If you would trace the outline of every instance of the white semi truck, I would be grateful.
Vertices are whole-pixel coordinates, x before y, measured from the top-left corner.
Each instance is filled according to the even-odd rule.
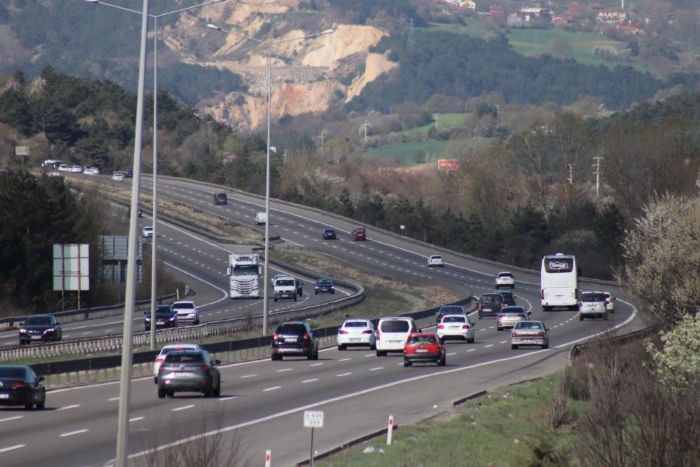
[[[261,298],[261,293],[260,283],[261,271],[260,260],[258,254],[249,254],[245,255],[235,254],[229,254],[229,265],[227,269],[227,274],[230,278],[230,299],[241,298]]]

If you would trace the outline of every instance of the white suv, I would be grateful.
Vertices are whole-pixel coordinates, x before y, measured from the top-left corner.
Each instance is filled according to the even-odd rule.
[[[177,317],[178,323],[185,322],[189,322],[197,326],[200,322],[198,309],[195,304],[191,301],[175,301],[172,305],[173,310],[177,313]]]
[[[496,288],[503,287],[507,287],[514,288],[514,275],[510,272],[504,271],[498,273],[495,280]]]
[[[608,320],[605,292],[596,292],[586,291],[581,293],[579,304],[579,319],[581,322],[584,318],[591,317],[595,318],[599,317]]]
[[[375,344],[377,356],[384,356],[389,352],[403,352],[405,343],[409,335],[413,332],[418,332],[418,329],[413,319],[408,317],[386,317],[379,320],[376,331],[376,337]]]
[[[428,257],[427,264],[429,267],[432,266],[444,266],[444,262],[442,256],[438,255],[432,255]]]

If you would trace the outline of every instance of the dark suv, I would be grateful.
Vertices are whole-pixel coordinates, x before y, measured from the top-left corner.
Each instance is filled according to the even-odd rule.
[[[443,316],[450,314],[458,314],[468,316],[463,306],[457,305],[444,305],[446,306],[441,306],[438,310],[436,314],[436,325],[440,322]]]
[[[503,296],[504,302],[504,306],[515,306],[516,304],[515,298],[512,291],[499,291],[499,293]]]
[[[327,227],[323,229],[323,239],[325,240],[336,239],[336,230],[332,228],[328,227]]]
[[[308,323],[303,321],[289,321],[279,325],[272,336],[272,343],[271,360],[282,360],[285,355],[300,356],[305,356],[310,360],[318,360],[318,341],[314,338],[313,333]]]
[[[172,328],[177,326],[177,314],[171,305],[157,305],[155,314],[156,322],[156,329],[165,327]],[[149,331],[151,327],[151,310],[146,310],[144,313],[144,323],[145,331]]]
[[[227,205],[227,194],[225,193],[217,193],[213,195],[214,197],[214,204],[217,205]]]
[[[503,296],[499,293],[487,293],[481,295],[478,305],[478,315],[479,319],[485,316],[490,316],[497,317],[504,305],[504,300]]]
[[[158,370],[158,398],[174,397],[175,392],[202,392],[205,397],[219,397],[221,392],[221,378],[217,366],[221,362],[213,358],[206,350],[179,350],[168,353]]]
[[[60,341],[62,338],[62,329],[60,323],[56,321],[55,317],[51,315],[37,315],[28,317],[19,329],[19,339],[20,345],[28,344],[32,341]]]

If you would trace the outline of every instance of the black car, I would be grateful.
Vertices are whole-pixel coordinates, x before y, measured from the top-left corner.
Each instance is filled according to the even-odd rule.
[[[272,338],[272,343],[271,360],[282,360],[285,355],[298,356],[305,356],[310,360],[318,360],[318,342],[314,337],[313,333],[308,323],[303,321],[289,321],[279,325],[275,331]]]
[[[450,314],[450,315],[457,314],[467,316],[466,311],[463,306],[457,305],[446,305],[440,307],[436,313],[436,325],[440,322],[443,316]]]
[[[214,204],[217,205],[227,205],[227,194],[225,193],[217,193],[215,194],[214,195]]]
[[[334,294],[335,292],[335,287],[333,281],[329,279],[318,279],[314,286],[314,290],[315,294],[323,293],[327,293]]]
[[[202,392],[205,397],[219,397],[221,392],[221,382],[220,373],[217,367],[220,361],[214,359],[206,350],[201,349],[197,350],[180,350],[171,352],[166,355],[165,359],[159,368],[157,380],[159,398],[173,397],[176,392]]]
[[[501,311],[504,306],[504,301],[503,296],[499,293],[487,293],[481,295],[478,304],[478,315],[479,319],[485,316],[492,316],[497,317]]]
[[[177,314],[171,305],[156,305],[156,328],[172,328],[177,326]],[[145,330],[149,331],[151,327],[151,310],[146,310],[144,313],[144,320]]]
[[[327,227],[323,229],[323,239],[325,240],[336,239],[336,230],[332,228]]]
[[[62,329],[60,323],[51,315],[37,315],[28,317],[19,329],[19,339],[20,345],[28,344],[32,341],[60,341],[62,338]]]
[[[35,407],[42,410],[45,406],[46,395],[42,377],[37,376],[29,366],[19,365],[4,365],[0,367],[0,405],[5,406],[24,406],[28,411]]]
[[[503,297],[504,302],[504,306],[514,306],[516,305],[515,298],[512,291],[499,291],[499,292]]]

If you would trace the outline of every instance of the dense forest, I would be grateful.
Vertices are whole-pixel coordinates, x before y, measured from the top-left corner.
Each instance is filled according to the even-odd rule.
[[[487,42],[464,35],[417,29],[415,33],[415,46],[409,46],[405,38],[400,36],[385,37],[376,48],[377,52],[391,51],[391,58],[401,64],[397,72],[383,76],[368,85],[359,96],[346,105],[348,109],[363,112],[372,109],[387,113],[398,105],[410,102],[423,104],[434,95],[451,96],[465,102],[470,97],[498,93],[508,102],[537,104],[552,103],[559,106],[570,104],[583,97],[600,97],[610,109],[626,109],[633,103],[650,98],[662,88],[684,83],[691,89],[700,80],[697,75],[672,76],[667,83],[628,67],[607,68],[582,65],[572,59],[562,60],[545,54],[539,57],[527,57],[517,54],[504,39]]]

